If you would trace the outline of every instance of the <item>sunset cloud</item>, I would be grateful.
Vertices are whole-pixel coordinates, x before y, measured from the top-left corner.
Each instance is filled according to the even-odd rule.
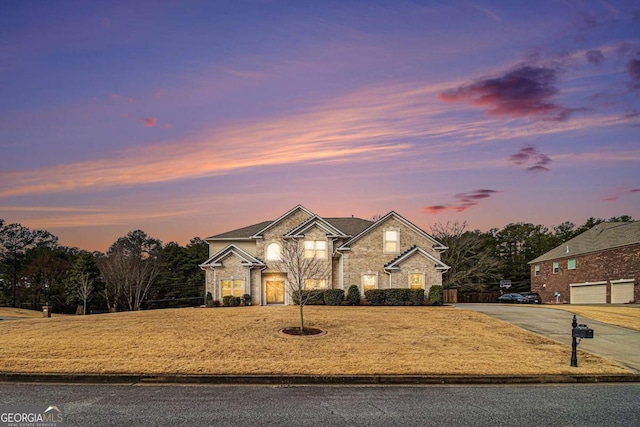
[[[302,163],[367,163],[407,157],[413,152],[428,150],[432,160],[435,155],[454,152],[474,145],[546,135],[629,124],[638,118],[617,115],[579,118],[566,122],[507,123],[492,118],[472,119],[458,112],[456,106],[438,101],[437,95],[452,86],[450,82],[429,85],[418,83],[375,85],[336,98],[305,112],[260,120],[240,121],[192,137],[165,143],[159,143],[113,152],[107,157],[26,170],[0,172],[0,197],[51,192],[92,191],[117,187],[169,182],[228,174],[242,169]],[[434,170],[457,168],[464,163],[459,161],[455,165],[434,163],[430,167]],[[534,171],[547,165],[542,156],[529,165]],[[415,164],[414,169],[425,169],[425,160]],[[140,119],[124,113],[126,119],[140,123]],[[168,127],[154,117],[156,126]]]
[[[621,197],[626,195],[635,194],[640,195],[640,188],[628,188],[626,189],[620,189],[616,191],[612,194],[603,199],[605,200],[603,201],[615,201],[619,199]]]
[[[556,86],[556,70],[549,68],[524,65],[511,70],[500,76],[481,80],[453,89],[446,90],[439,95],[440,99],[447,102],[464,102],[474,105],[484,107],[487,115],[492,116],[526,117],[544,120],[557,120],[562,121],[567,119],[572,110],[552,102],[552,98],[559,92]]]
[[[600,65],[604,62],[605,58],[604,55],[601,50],[590,50],[586,52],[586,58],[589,63],[596,65]]]
[[[547,166],[552,162],[551,158],[545,154],[539,152],[537,148],[531,144],[527,144],[516,153],[508,157],[511,162],[518,166],[529,165],[526,169],[527,171],[536,172],[544,171],[546,172],[550,170]]]
[[[145,127],[155,127],[157,124],[157,118],[153,117],[149,118],[143,118],[142,120]]]
[[[479,204],[482,200],[487,199],[496,193],[501,193],[497,190],[485,189],[480,189],[471,192],[463,193],[459,193],[454,196],[455,200],[452,204],[446,205],[437,205],[422,207],[422,212],[429,214],[437,214],[446,211],[452,211],[458,213],[462,212]]]
[[[632,59],[627,62],[626,67],[626,71],[629,76],[637,83],[640,85],[640,59]]]

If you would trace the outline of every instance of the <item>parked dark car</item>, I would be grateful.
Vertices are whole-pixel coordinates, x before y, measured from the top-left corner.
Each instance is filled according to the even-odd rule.
[[[541,298],[539,294],[538,293],[530,292],[520,292],[521,295],[527,299],[529,303],[541,304]]]
[[[528,301],[525,297],[518,293],[507,293],[509,294],[504,294],[499,297],[498,298],[498,302],[501,303],[528,303]]]

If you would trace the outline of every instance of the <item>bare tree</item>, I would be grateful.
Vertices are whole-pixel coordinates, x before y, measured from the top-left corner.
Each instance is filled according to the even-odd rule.
[[[279,271],[286,273],[286,291],[290,298],[299,304],[300,316],[300,333],[304,334],[304,307],[309,300],[313,287],[312,283],[318,280],[327,280],[330,266],[330,256],[326,247],[324,252],[313,250],[305,250],[304,241],[296,239],[286,240],[284,245],[281,260],[278,264]]]
[[[105,283],[105,294],[110,310],[117,311],[119,300],[125,300],[130,310],[139,310],[161,268],[158,253],[162,246],[159,240],[149,237],[141,229],[129,233],[124,237],[119,238],[109,249],[106,256],[100,261],[100,267]]]
[[[451,267],[444,275],[444,287],[461,286],[470,284],[496,280],[500,275],[501,262],[496,254],[494,242],[491,235],[484,234],[477,230],[473,231],[466,231],[467,221],[461,223],[457,221],[448,222],[444,224],[438,222],[431,227],[431,235],[446,245],[448,249],[442,253],[442,261]]]
[[[83,273],[78,279],[78,286],[75,288],[78,298],[82,299],[83,303],[83,315],[87,315],[87,302],[94,289],[94,281],[91,277],[91,273]]]

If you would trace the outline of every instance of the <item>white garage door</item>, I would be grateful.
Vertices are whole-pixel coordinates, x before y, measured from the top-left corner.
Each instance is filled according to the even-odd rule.
[[[630,282],[612,283],[611,303],[628,303],[634,301],[634,286],[633,281],[628,281]]]
[[[571,295],[570,304],[602,304],[606,303],[606,284],[602,283],[603,284],[571,284]]]

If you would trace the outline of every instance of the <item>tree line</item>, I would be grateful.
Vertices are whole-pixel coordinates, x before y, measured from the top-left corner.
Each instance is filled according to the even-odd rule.
[[[443,276],[443,288],[455,287],[462,290],[498,290],[500,279],[511,280],[512,284],[511,290],[525,291],[530,289],[530,270],[528,262],[597,225],[604,222],[629,222],[634,220],[630,215],[617,216],[606,219],[590,217],[584,224],[578,226],[572,222],[566,221],[550,229],[544,226],[521,222],[508,224],[502,229],[493,228],[486,232],[478,230],[467,230],[467,222],[456,222],[436,223],[431,228],[431,235],[449,247],[441,256],[443,262],[451,267]]]
[[[43,305],[49,304],[54,312],[73,313],[100,312],[201,305],[203,301],[204,274],[198,266],[208,258],[208,245],[197,236],[184,247],[174,242],[164,243],[140,230],[132,231],[116,240],[105,253],[88,251],[59,245],[58,238],[45,230],[34,230],[17,223],[8,224],[0,218],[0,305],[40,310]]]
[[[16,223],[6,223],[0,218],[0,306],[8,306],[39,309],[45,304],[50,304],[55,312],[78,313],[133,310],[196,305],[204,304],[204,272],[197,266],[207,260],[208,248],[207,243],[196,236],[184,247],[174,242],[164,243],[140,230],[132,231],[116,240],[105,253],[88,251],[59,245],[57,237],[45,230],[33,230]],[[528,290],[530,283],[530,271],[528,262],[605,220],[600,218],[590,218],[581,226],[566,222],[552,228],[528,223],[511,223],[500,229],[495,228],[488,231],[468,230],[466,222],[435,223],[429,232],[450,249],[442,253],[442,261],[451,267],[443,276],[443,287],[457,287],[461,289],[497,289],[500,279],[511,279],[514,290]],[[610,223],[634,221],[629,215],[607,219]]]

